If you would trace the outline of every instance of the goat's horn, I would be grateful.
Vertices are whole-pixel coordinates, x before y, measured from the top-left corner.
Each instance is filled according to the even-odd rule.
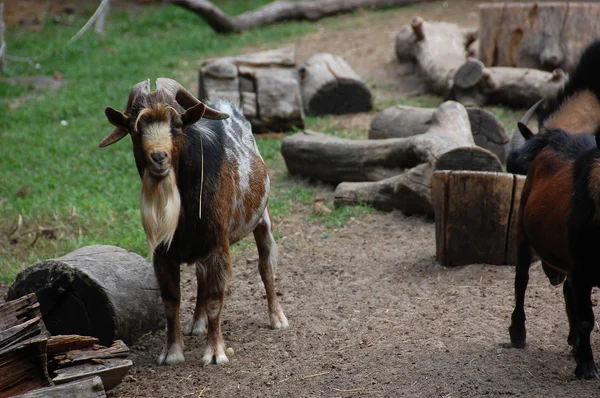
[[[127,105],[125,109],[125,114],[129,114],[134,104],[139,96],[144,96],[150,94],[151,90],[150,81],[151,80],[147,79],[134,85],[130,91]]]
[[[541,99],[532,106],[524,115],[519,122],[526,126],[529,121],[536,111],[541,104],[545,100]],[[520,146],[524,143],[524,138],[518,126],[513,130],[513,136],[517,136],[513,139],[511,139],[511,149],[514,149]]]
[[[201,103],[202,103],[178,82],[169,78],[158,78],[156,81],[157,90],[164,89],[174,95],[176,102],[186,110],[187,110]],[[203,117],[209,119],[216,119],[214,120],[226,119],[230,116],[226,113],[224,113],[203,104],[204,108]]]
[[[539,106],[543,103],[544,99],[541,99],[532,106],[525,114],[521,119],[520,122],[526,125],[529,121],[529,120],[533,115],[536,111]]]

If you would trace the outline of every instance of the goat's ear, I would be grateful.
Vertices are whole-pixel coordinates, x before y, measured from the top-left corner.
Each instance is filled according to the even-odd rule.
[[[203,117],[208,119],[219,120],[226,119],[230,116],[226,113],[221,112],[210,107],[199,101],[199,103],[186,110],[182,115],[181,113],[181,119],[184,126],[188,126],[193,124],[200,120]]]
[[[121,112],[116,110],[111,107],[106,107],[105,114],[108,120],[115,128],[99,145],[99,147],[104,147],[112,144],[118,141],[124,137],[128,134],[128,117]]]
[[[534,133],[523,123],[518,121],[517,126],[521,134],[525,139],[525,140],[529,140],[534,137]]]

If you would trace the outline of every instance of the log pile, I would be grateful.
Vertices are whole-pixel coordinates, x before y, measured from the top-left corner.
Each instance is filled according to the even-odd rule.
[[[39,300],[42,315],[46,326],[52,335],[73,334],[96,337],[102,345],[109,346],[116,340],[122,340],[129,344],[143,334],[152,331],[161,329],[165,326],[164,312],[153,268],[145,259],[138,255],[117,247],[96,245],[82,248],[57,259],[45,260],[31,266],[20,272],[7,294],[7,298],[11,300],[34,292]]]
[[[479,59],[487,66],[501,66],[540,69],[550,72],[558,68],[567,71],[572,71],[586,45],[600,37],[600,4],[588,2],[532,2],[528,3],[493,3],[480,5],[479,14]]]
[[[506,264],[515,264],[516,258],[515,238],[516,222],[522,188],[526,177],[505,173],[476,172],[466,171],[438,171],[433,174],[431,196],[435,212],[436,228],[436,258],[439,263],[446,266],[453,266],[480,263],[501,265]]]
[[[335,192],[335,205],[340,206],[359,203],[366,203],[383,210],[399,209],[408,214],[421,213],[434,215],[430,199],[430,182],[432,171],[440,169],[480,170],[501,171],[502,165],[498,157],[486,150],[475,145],[467,112],[463,106],[453,101],[448,101],[440,106],[433,114],[428,128],[423,134],[406,137],[374,140],[350,140],[308,131],[287,137],[282,142],[282,153],[290,173],[317,179],[338,185]]]
[[[118,340],[108,347],[99,346],[97,338],[76,335],[60,336],[50,336],[44,324],[35,294],[29,294],[14,300],[8,301],[0,305],[0,397],[7,397],[21,394],[25,397],[55,397],[78,396],[103,397],[105,391],[119,384],[132,366],[132,361],[127,359],[130,350],[122,341]],[[77,383],[70,382],[83,380]]]

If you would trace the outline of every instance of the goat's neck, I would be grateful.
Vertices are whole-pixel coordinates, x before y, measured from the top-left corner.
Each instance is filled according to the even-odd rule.
[[[144,170],[142,178],[142,189],[140,199],[140,203],[141,217],[147,240],[150,253],[159,245],[164,243],[168,249],[171,244],[177,229],[181,207],[181,200],[174,171],[170,171],[167,176],[159,180],[155,179],[148,170]]]

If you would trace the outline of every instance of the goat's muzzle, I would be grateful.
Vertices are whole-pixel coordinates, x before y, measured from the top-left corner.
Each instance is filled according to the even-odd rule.
[[[154,177],[159,178],[163,178],[169,173],[170,169],[170,161],[169,156],[167,152],[163,150],[158,150],[150,153],[148,161],[148,168],[150,172]]]

